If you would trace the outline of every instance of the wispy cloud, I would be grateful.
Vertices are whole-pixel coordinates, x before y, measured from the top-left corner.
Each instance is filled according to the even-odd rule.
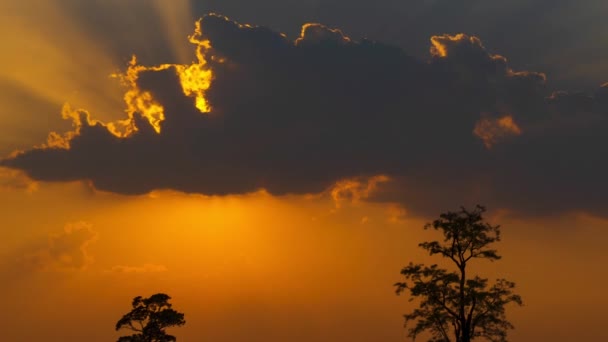
[[[118,265],[111,267],[111,269],[107,271],[108,273],[131,274],[139,274],[156,273],[167,272],[168,268],[164,265],[152,264],[147,263],[141,266],[136,266]]]
[[[41,243],[27,251],[20,260],[22,265],[27,268],[40,271],[79,271],[86,270],[94,261],[94,257],[90,255],[88,247],[98,239],[98,233],[93,230],[91,225],[83,222],[75,223],[67,224],[62,232],[50,235],[46,241]]]

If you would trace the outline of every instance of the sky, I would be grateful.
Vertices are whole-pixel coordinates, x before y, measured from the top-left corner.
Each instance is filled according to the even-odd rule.
[[[402,280],[398,271],[410,262],[441,262],[417,248],[418,242],[438,238],[422,227],[443,212],[481,203],[489,208],[485,219],[502,227],[503,238],[497,247],[503,259],[494,263],[480,261],[472,270],[492,279],[502,277],[516,282],[525,306],[508,308],[507,315],[516,328],[509,333],[510,341],[605,341],[604,314],[608,233],[608,161],[604,156],[608,147],[608,31],[603,23],[608,11],[602,0],[378,0],[371,2],[356,0],[132,0],[126,1],[36,0],[0,0],[0,38],[4,45],[0,60],[0,201],[3,238],[0,244],[0,290],[5,296],[1,318],[4,338],[11,341],[105,341],[119,338],[113,326],[129,310],[132,297],[167,292],[177,310],[185,313],[186,325],[170,331],[182,341],[396,342],[407,339],[402,316],[416,305],[395,293],[394,283]]]

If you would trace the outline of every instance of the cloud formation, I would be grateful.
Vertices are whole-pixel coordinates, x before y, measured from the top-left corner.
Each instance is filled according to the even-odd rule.
[[[35,192],[38,188],[38,184],[30,179],[21,172],[17,170],[5,168],[0,167],[0,190],[14,190],[25,191],[29,193]]]
[[[52,234],[45,243],[32,249],[21,260],[22,264],[26,267],[31,269],[43,271],[77,271],[84,270],[93,263],[93,258],[88,251],[89,245],[97,240],[99,234],[93,230],[89,224],[81,222],[66,225],[61,233]]]
[[[318,24],[306,24],[295,41],[267,28],[240,24],[218,15],[207,15],[199,21],[190,40],[195,46],[197,61],[191,65],[171,64],[149,67],[138,65],[135,59],[121,78],[129,88],[126,97],[128,117],[124,121],[108,124],[94,120],[88,112],[64,109],[64,116],[74,121],[74,131],[63,135],[54,134],[46,145],[16,154],[0,162],[4,166],[22,170],[37,181],[89,180],[97,189],[125,194],[143,194],[159,188],[213,195],[248,193],[262,188],[275,195],[320,193],[347,179],[373,179],[375,192],[364,196],[367,200],[403,203],[410,212],[433,213],[462,204],[482,203],[532,214],[576,209],[608,216],[608,202],[601,194],[608,190],[604,177],[608,169],[604,155],[608,142],[604,131],[608,126],[607,85],[602,86],[594,96],[565,92],[548,94],[543,73],[513,70],[505,57],[489,53],[478,38],[464,34],[432,36],[429,60],[416,60],[399,48],[368,40],[353,40],[341,31]],[[377,176],[385,177],[391,181],[377,184]]]
[[[473,133],[480,138],[488,149],[490,148],[501,140],[513,135],[520,135],[522,132],[518,125],[513,120],[512,116],[508,115],[499,118],[490,119],[484,118],[480,119],[475,126]]]

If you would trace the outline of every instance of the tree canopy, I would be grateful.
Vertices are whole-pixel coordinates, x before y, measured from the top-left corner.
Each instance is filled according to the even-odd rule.
[[[134,298],[132,304],[133,309],[122,317],[116,324],[116,330],[126,328],[136,332],[129,336],[123,336],[118,339],[118,342],[175,342],[177,338],[166,333],[164,329],[175,326],[180,326],[185,325],[184,314],[174,310],[169,302],[171,298],[167,295],[162,293],[157,293],[148,298],[143,298],[140,296]]]
[[[423,332],[431,333],[430,342],[467,342],[479,338],[494,342],[505,342],[508,330],[514,327],[506,318],[505,306],[510,303],[522,304],[522,298],[514,292],[515,283],[502,279],[498,279],[490,285],[488,278],[467,275],[467,264],[476,259],[484,259],[495,261],[501,258],[491,245],[500,240],[500,226],[494,226],[484,221],[482,214],[487,210],[482,206],[478,206],[473,210],[461,209],[455,212],[447,212],[440,215],[439,219],[425,225],[424,229],[433,229],[442,233],[443,241],[422,242],[418,245],[432,255],[439,255],[455,266],[455,270],[444,269],[435,264],[429,266],[411,263],[402,269],[401,273],[406,281],[395,283],[397,294],[409,290],[410,300],[419,299],[419,307],[405,316],[406,325],[415,324],[408,329],[408,336],[414,339]]]

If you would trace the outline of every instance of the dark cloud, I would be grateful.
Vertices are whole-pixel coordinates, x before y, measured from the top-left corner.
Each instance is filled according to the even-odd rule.
[[[301,22],[321,22],[333,27],[340,27],[354,38],[365,37],[399,46],[418,58],[426,58],[428,37],[441,34],[465,32],[479,37],[494,49],[509,57],[511,65],[517,68],[544,71],[552,80],[552,84],[560,88],[592,89],[597,84],[605,81],[608,39],[596,33],[603,30],[608,10],[604,0],[514,0],[510,1],[488,0],[377,0],[373,1],[355,0],[259,0],[255,1],[233,0],[156,0],[104,1],[54,0],[55,6],[68,14],[69,18],[84,32],[119,63],[135,52],[145,64],[167,62],[181,56],[180,62],[187,62],[179,51],[185,44],[174,37],[184,38],[189,32],[191,17],[196,18],[210,12],[222,13],[241,21],[260,24],[294,37],[298,35]],[[177,7],[186,7],[183,12],[175,11]]]
[[[509,1],[491,0],[381,0],[370,1],[360,0],[270,0],[247,1],[237,0],[216,0],[200,1],[192,0],[193,13],[200,15],[209,11],[224,13],[240,20],[262,24],[286,33],[291,37],[298,33],[297,22],[321,22],[334,27],[339,27],[354,37],[366,37],[399,46],[418,58],[425,58],[427,54],[428,37],[445,33],[465,32],[479,37],[496,51],[509,57],[510,64],[518,68],[544,71],[551,78],[552,84],[559,88],[593,89],[599,82],[605,82],[605,76],[608,71],[605,61],[608,56],[608,38],[597,34],[603,30],[608,10],[604,0],[513,0]]]
[[[513,70],[504,57],[489,53],[478,38],[462,34],[433,36],[431,54],[426,61],[412,58],[399,48],[368,40],[352,40],[338,30],[316,24],[306,25],[297,41],[266,28],[242,25],[215,14],[201,19],[201,40],[209,40],[211,47],[204,50],[214,80],[204,95],[212,110],[205,114],[197,110],[194,96],[184,96],[184,67],[176,65],[140,71],[136,82],[139,90],[148,91],[166,112],[158,134],[143,116],[133,114],[130,125],[137,128],[127,137],[119,137],[83,112],[76,115],[77,133],[67,137],[70,148],[36,148],[4,160],[1,164],[26,171],[33,179],[46,181],[89,180],[98,189],[126,194],[141,194],[158,188],[215,195],[251,192],[263,188],[276,195],[324,192],[340,180],[386,175],[394,180],[380,184],[368,200],[401,202],[415,213],[432,213],[461,204],[484,203],[527,213],[548,213],[558,210],[583,210],[606,216],[608,203],[602,196],[608,186],[604,179],[608,164],[602,157],[608,144],[604,130],[608,127],[605,86],[593,96],[547,92],[544,74]]]

